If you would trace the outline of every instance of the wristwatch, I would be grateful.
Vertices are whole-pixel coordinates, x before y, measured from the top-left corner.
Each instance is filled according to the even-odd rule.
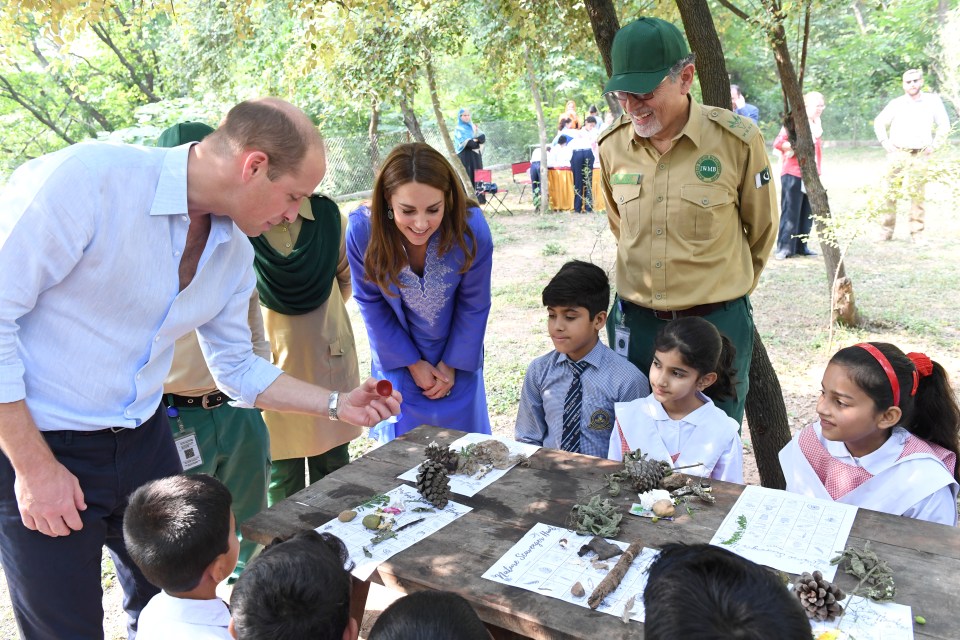
[[[338,412],[339,391],[333,391],[329,393],[328,408],[328,418],[332,421],[339,421]]]

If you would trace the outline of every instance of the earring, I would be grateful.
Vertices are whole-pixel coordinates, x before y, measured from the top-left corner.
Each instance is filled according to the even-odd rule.
[[[386,216],[389,220],[393,220],[394,218],[394,214],[392,208],[388,207],[386,210]]]

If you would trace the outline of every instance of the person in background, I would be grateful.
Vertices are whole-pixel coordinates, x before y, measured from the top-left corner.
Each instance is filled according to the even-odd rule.
[[[457,594],[445,591],[423,590],[403,597],[391,604],[379,617],[369,633],[368,640],[490,640],[491,635],[468,602]]]
[[[236,534],[236,520],[231,511],[231,494],[225,485],[209,475],[199,474],[189,476],[177,475],[153,481],[142,486],[131,495],[124,523],[124,534],[131,557],[151,583],[162,589],[140,613],[137,640],[166,640],[175,638],[201,640],[229,640],[230,609],[216,594],[217,585],[233,572],[238,559],[239,543]]]
[[[586,213],[592,212],[593,197],[592,192],[594,158],[594,149],[596,145],[596,119],[592,116],[588,116],[585,121],[584,128],[579,131],[570,144],[571,156],[570,166],[573,173],[574,187],[574,211],[578,214],[582,211]]]
[[[731,109],[737,114],[750,118],[755,124],[759,124],[759,109],[754,105],[747,103],[739,85],[731,84]]]
[[[483,169],[482,146],[486,140],[485,136],[472,121],[472,115],[470,110],[464,108],[459,111],[457,124],[454,135],[455,150],[464,167],[473,187],[475,197],[484,198],[482,192],[477,192],[477,185],[475,177],[475,170]]]
[[[606,126],[606,122],[604,118],[599,111],[596,105],[591,105],[588,110],[588,117],[593,117],[596,123],[596,133],[599,134]]]
[[[531,179],[531,187],[533,194],[535,208],[539,207],[541,194],[541,176],[545,174],[546,167],[542,165],[542,148],[538,145],[533,148],[531,153],[529,174]],[[551,146],[547,145],[547,153],[549,154]]]
[[[598,138],[604,200],[611,230],[617,241],[616,272],[617,299],[607,322],[608,344],[626,343],[626,355],[641,371],[650,371],[654,338],[664,323],[679,317],[700,316],[714,324],[736,346],[737,397],[716,404],[735,420],[741,423],[748,390],[754,326],[749,294],[756,287],[776,236],[776,190],[770,185],[769,162],[763,138],[754,123],[723,108],[699,105],[690,94],[696,71],[694,60],[680,30],[668,21],[642,17],[619,30],[612,45],[613,74],[604,89],[623,105],[624,115]]]
[[[667,543],[648,569],[648,579],[642,596],[645,610],[644,640],[727,640],[733,638],[740,640],[765,640],[772,637],[781,640],[811,640],[811,625],[798,598],[768,569],[718,546],[702,544]]]
[[[564,112],[558,117],[558,123],[565,119],[569,121],[568,126],[572,129],[579,129],[581,126],[581,122],[576,110],[576,104],[574,100],[570,100],[566,103]]]
[[[557,137],[557,142],[548,149],[547,165],[549,169],[567,167],[571,167],[572,152],[569,145],[571,138],[564,134]]]
[[[353,330],[345,304],[352,292],[345,242],[346,220],[332,200],[320,194],[313,194],[302,202],[294,219],[282,221],[251,241],[255,252],[254,265],[265,327],[272,353],[272,362],[286,371],[310,382],[327,384],[339,388],[350,388],[359,383],[359,368]],[[271,470],[268,501],[271,506],[305,488],[306,476],[311,484],[349,463],[348,443],[363,433],[360,428],[321,416],[264,411],[263,418],[270,432]]]
[[[210,475],[221,481],[232,494],[237,536],[240,540],[239,557],[229,581],[235,581],[259,547],[257,543],[243,538],[239,526],[247,519],[267,508],[267,492],[270,464],[270,437],[260,411],[254,408],[241,408],[230,405],[230,397],[218,389],[205,361],[196,332],[191,331],[176,340],[172,365],[163,387],[168,421],[184,473]],[[158,147],[174,147],[191,142],[198,142],[214,131],[207,124],[187,122],[170,127],[162,133],[157,142]],[[251,295],[247,317],[255,355],[270,361],[270,345],[265,336],[258,295],[255,290]]]
[[[929,156],[946,141],[949,131],[949,119],[942,101],[938,95],[921,91],[923,84],[922,70],[911,69],[903,73],[902,82],[904,94],[890,101],[875,120],[874,126],[876,135],[887,154],[888,167],[885,184],[881,240],[887,241],[892,239],[896,221],[896,206],[905,180],[911,202],[910,217],[910,237],[916,241],[924,228],[924,210],[925,189]]]
[[[564,264],[543,290],[542,301],[547,308],[547,327],[555,350],[533,360],[528,367],[522,389],[514,436],[517,441],[601,457],[606,456],[612,430],[615,404],[648,395],[650,387],[646,376],[627,360],[599,341],[599,331],[605,324],[610,295],[608,275],[598,266],[585,261],[572,261]]]
[[[776,260],[782,260],[795,255],[816,257],[817,253],[808,247],[808,237],[812,229],[812,213],[808,197],[802,181],[802,173],[793,148],[795,137],[791,128],[782,127],[773,144],[773,148],[781,153],[781,214],[774,256]],[[816,169],[819,176],[822,172],[822,130],[821,118],[825,105],[823,95],[817,92],[809,92],[804,97],[805,107],[808,117],[814,144]]]
[[[371,202],[350,213],[347,232],[347,252],[353,280],[354,294],[369,337],[373,371],[405,393],[402,414],[396,422],[382,423],[370,432],[383,442],[423,424],[487,434],[491,433],[483,377],[483,344],[491,302],[492,236],[477,203],[468,199],[453,169],[440,153],[426,144],[414,143],[395,146],[385,161],[375,182]]]
[[[558,129],[554,138],[551,142],[552,147],[558,143],[560,136],[565,135],[572,140],[579,135],[580,131],[578,128],[572,126],[572,120],[563,117],[558,124]]]
[[[275,542],[264,549],[238,581],[231,597],[232,618],[229,629],[232,636],[238,640],[357,640],[359,633],[359,621],[350,617],[353,563],[343,542],[332,534],[307,529],[287,540]]]
[[[779,452],[787,491],[955,527],[957,523],[958,470],[960,409],[944,368],[923,353],[905,353],[890,343],[860,343],[840,350],[831,359],[822,377],[821,394],[816,406],[819,421],[803,429]]]

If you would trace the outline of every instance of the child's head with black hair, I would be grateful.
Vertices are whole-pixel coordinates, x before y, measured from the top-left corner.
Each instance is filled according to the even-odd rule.
[[[598,266],[584,261],[574,260],[563,265],[542,292],[542,301],[548,311],[548,330],[557,351],[566,354],[571,360],[578,361],[593,349],[599,339],[599,331],[605,324],[610,296],[609,280],[605,272]]]
[[[425,590],[413,593],[398,600],[389,606],[379,617],[368,635],[368,640],[489,640],[491,636],[469,603],[462,597],[452,592]]]
[[[217,584],[231,574],[236,566],[239,548],[231,506],[232,500],[229,490],[217,479],[203,474],[171,476],[149,482],[137,489],[130,497],[124,515],[124,534],[127,551],[148,580],[171,595],[196,594],[213,596]]]
[[[781,640],[810,640],[811,626],[799,601],[771,571],[722,548],[706,544],[689,545],[671,543],[665,545],[648,570],[648,579],[643,595],[645,612],[644,637],[648,640],[765,640],[772,637]]]
[[[353,567],[347,549],[340,539],[330,534],[310,530],[299,533],[286,541],[275,541],[249,564],[235,585],[231,598],[231,633],[240,640],[357,640],[359,629],[357,621],[350,617],[350,598],[352,586],[350,571]]]
[[[688,413],[703,404],[696,396],[696,392],[700,392],[715,400],[719,400],[736,397],[736,370],[733,366],[735,354],[735,348],[727,337],[722,335],[712,323],[700,317],[693,316],[675,319],[664,325],[654,338],[654,354],[649,377],[655,399],[661,403],[668,412]]]
[[[946,372],[942,366],[922,353],[905,354],[895,345],[877,342],[857,344],[840,350],[831,359],[822,379],[822,392],[817,404],[823,436],[828,440],[844,442],[850,454],[859,457],[877,450],[889,438],[893,427],[899,426],[928,442],[938,445],[958,456],[958,430],[960,423],[960,412]],[[951,472],[955,478],[960,478],[955,461]]]

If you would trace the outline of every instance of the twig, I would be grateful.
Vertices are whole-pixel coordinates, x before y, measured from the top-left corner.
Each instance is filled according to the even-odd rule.
[[[588,604],[591,609],[596,609],[607,595],[616,590],[634,560],[641,550],[643,545],[642,541],[638,539],[631,543],[627,549],[623,553],[614,567],[604,578],[591,594],[588,600]]]

